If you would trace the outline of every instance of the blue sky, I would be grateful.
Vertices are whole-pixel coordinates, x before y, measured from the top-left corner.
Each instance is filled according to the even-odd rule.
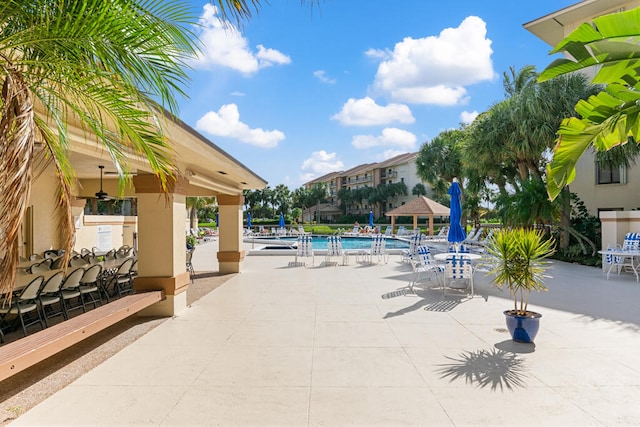
[[[195,30],[203,44],[202,53],[191,65],[188,99],[180,101],[180,118],[267,181],[270,187],[283,183],[292,190],[312,179],[332,171],[344,170],[363,163],[377,162],[401,153],[415,151],[444,130],[457,127],[504,98],[502,75],[511,65],[518,69],[530,63],[540,71],[552,61],[548,46],[523,28],[522,24],[572,4],[576,0],[537,0],[529,3],[510,0],[465,0],[451,1],[405,0],[397,3],[380,0],[321,0],[319,6],[300,5],[299,0],[274,0],[260,8],[260,12],[240,28],[224,29],[218,20],[218,10],[204,1],[191,0],[202,25]]]

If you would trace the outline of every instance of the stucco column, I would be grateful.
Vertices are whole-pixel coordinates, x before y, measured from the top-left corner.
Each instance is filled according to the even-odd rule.
[[[217,198],[219,209],[219,217],[220,221],[219,234],[219,250],[217,255],[219,266],[219,271],[222,274],[237,273],[240,271],[240,263],[244,258],[245,254],[242,248],[241,231],[243,227],[242,216],[242,207],[244,203],[244,197],[241,195],[218,195]]]
[[[136,291],[161,290],[165,292],[166,299],[144,310],[140,314],[146,316],[172,316],[187,306],[186,292],[190,279],[186,267],[186,245],[185,234],[186,208],[185,204],[188,181],[182,178],[168,184],[167,193],[162,192],[161,183],[155,175],[139,175],[132,178],[137,196],[138,218],[138,275],[133,285]]]

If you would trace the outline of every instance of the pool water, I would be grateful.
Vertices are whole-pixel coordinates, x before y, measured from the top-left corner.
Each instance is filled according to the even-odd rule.
[[[348,237],[342,236],[341,239],[343,249],[347,250],[352,249],[369,249],[371,246],[371,237]],[[386,249],[409,249],[409,242],[404,241],[393,238],[387,238],[385,246]],[[312,236],[312,245],[313,249],[323,250],[327,248],[327,236]],[[282,237],[278,240],[289,241],[293,244],[297,241],[297,237]]]

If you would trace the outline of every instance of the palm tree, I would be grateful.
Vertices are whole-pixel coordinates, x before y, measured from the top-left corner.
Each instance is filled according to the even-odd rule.
[[[189,212],[189,219],[191,229],[198,229],[198,211],[208,206],[215,204],[216,200],[214,197],[186,197],[186,206]]]
[[[421,183],[417,183],[413,188],[412,191],[412,195],[419,196],[425,196],[427,195],[427,191],[425,186]]]
[[[66,153],[70,143],[66,125],[70,121],[77,121],[87,131],[95,135],[120,172],[121,186],[127,181],[129,169],[128,157],[133,153],[146,156],[153,171],[164,185],[176,175],[171,152],[156,119],[164,114],[154,100],[176,112],[175,92],[179,93],[187,78],[182,66],[196,51],[188,26],[195,22],[186,5],[158,0],[139,1],[131,0],[104,1],[6,0],[0,4],[0,76],[2,83],[0,102],[0,207],[4,236],[0,244],[0,292],[11,292],[18,258],[17,240],[21,223],[29,197],[33,175],[41,172],[47,164],[53,163],[60,186],[59,198],[63,221],[60,227],[63,238],[62,246],[69,256],[75,238],[71,212],[72,188],[75,174]],[[36,149],[36,139],[44,145],[42,150]]]

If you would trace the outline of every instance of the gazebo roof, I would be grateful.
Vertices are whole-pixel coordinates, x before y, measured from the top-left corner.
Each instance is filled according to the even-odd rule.
[[[399,207],[385,213],[386,216],[404,216],[423,215],[450,216],[450,209],[447,207],[424,196],[420,196],[415,199]]]

